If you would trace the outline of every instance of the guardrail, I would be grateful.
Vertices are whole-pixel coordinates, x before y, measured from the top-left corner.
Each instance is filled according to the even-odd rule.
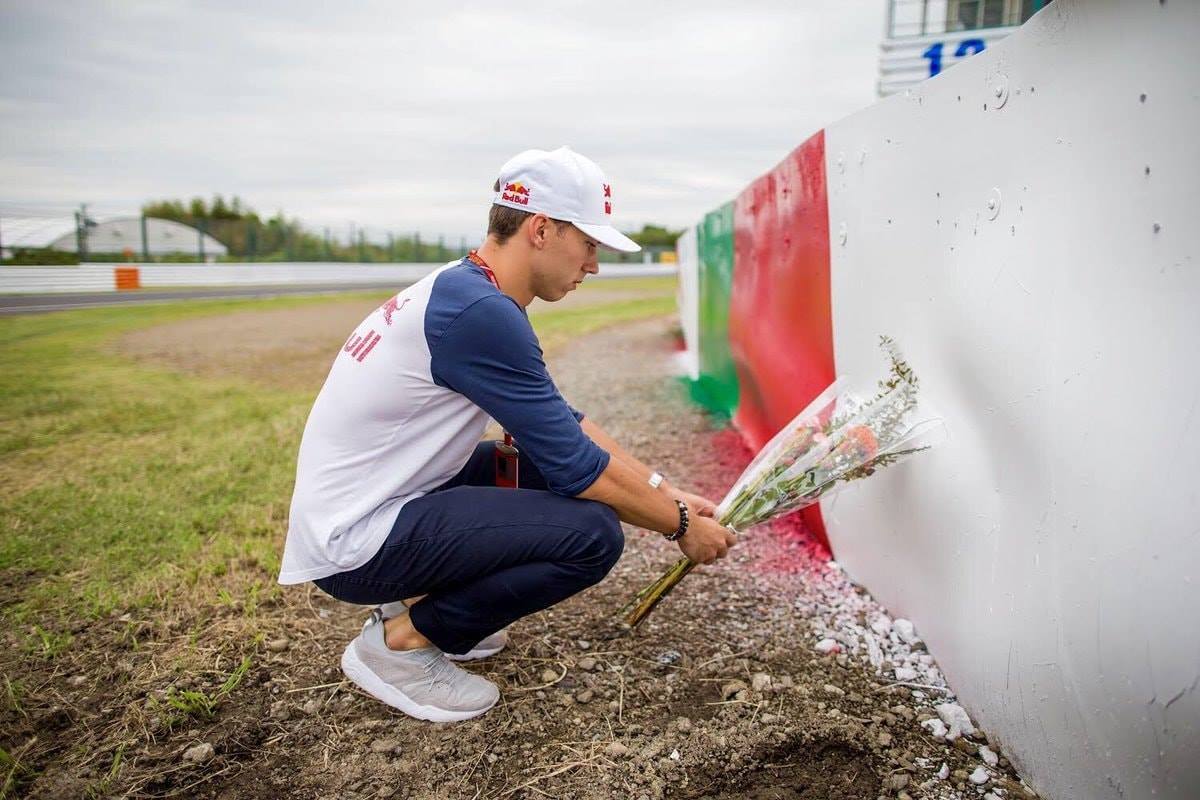
[[[290,263],[160,264],[83,265],[68,267],[0,267],[0,294],[41,294],[83,292],[109,292],[161,288],[233,286],[291,286],[343,284],[348,287],[415,282],[443,265],[439,263],[405,263],[385,264],[304,262]],[[677,274],[676,266],[602,264],[598,278],[667,276]]]

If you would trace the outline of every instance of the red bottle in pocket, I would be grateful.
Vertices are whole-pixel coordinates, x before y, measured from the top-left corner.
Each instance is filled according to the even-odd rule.
[[[512,434],[505,432],[504,441],[495,443],[495,482],[498,487],[518,488],[518,481],[519,452],[513,444]]]

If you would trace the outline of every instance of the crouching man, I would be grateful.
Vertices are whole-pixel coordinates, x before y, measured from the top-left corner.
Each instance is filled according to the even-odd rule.
[[[280,583],[312,582],[338,600],[377,607],[341,658],[344,674],[367,693],[413,717],[434,721],[466,720],[486,712],[499,698],[497,685],[453,663],[492,655],[506,646],[506,626],[599,582],[617,561],[625,544],[620,521],[662,532],[693,560],[706,564],[724,556],[735,537],[712,519],[713,503],[677,489],[621,448],[599,426],[566,403],[549,376],[525,309],[535,297],[557,302],[598,270],[598,247],[630,252],[640,248],[610,225],[611,189],[598,165],[564,147],[552,152],[529,150],[506,162],[495,185],[486,241],[479,250],[410,286],[363,320],[339,353],[310,414],[301,443]],[[492,442],[479,442],[491,417],[517,440],[516,470]],[[498,463],[505,479],[515,471],[519,489],[497,486]]]

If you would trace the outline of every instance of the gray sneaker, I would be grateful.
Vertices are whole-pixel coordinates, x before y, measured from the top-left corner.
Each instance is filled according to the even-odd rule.
[[[342,670],[349,679],[373,697],[415,718],[437,722],[466,720],[481,715],[492,707],[499,698],[499,689],[493,682],[464,670],[449,661],[440,650],[433,646],[409,651],[393,651],[385,645],[383,622],[372,619],[346,648],[341,659]]]
[[[460,662],[471,661],[489,657],[498,653],[505,648],[508,642],[507,630],[503,629],[487,636],[466,653],[462,654],[445,653],[446,658]],[[408,612],[408,608],[402,600],[383,604],[373,610],[370,616],[364,624],[364,629],[375,620],[385,620]]]

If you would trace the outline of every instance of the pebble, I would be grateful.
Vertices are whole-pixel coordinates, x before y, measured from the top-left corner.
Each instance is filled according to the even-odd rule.
[[[269,651],[278,653],[286,651],[289,647],[290,643],[286,636],[268,641],[266,646]]]
[[[943,762],[939,770],[936,774],[938,779],[944,780],[948,778],[950,774],[950,770],[947,763]]]
[[[836,652],[841,648],[835,639],[826,638],[821,640],[815,645],[815,649],[822,654],[827,654]]]
[[[989,767],[996,767],[998,764],[998,755],[987,746],[984,745],[979,747],[978,754]]]
[[[670,759],[674,761],[680,761],[681,757],[680,751],[677,749],[673,749],[669,756]]]
[[[952,739],[952,744],[956,749],[965,754],[971,756],[977,755],[977,746],[965,738],[960,737],[956,739]]]
[[[320,701],[314,698],[307,701],[302,708],[303,712],[310,715],[318,712],[321,706]]]
[[[545,668],[541,674],[541,682],[547,684],[555,682],[559,678],[559,674],[554,670],[550,668]]]
[[[586,650],[590,648],[591,644],[589,641],[580,639],[577,642],[578,647],[582,650]]]
[[[390,738],[384,738],[372,741],[370,748],[372,752],[379,753],[386,753],[395,749],[398,745],[398,740]]]
[[[760,672],[754,674],[751,679],[751,687],[756,692],[763,692],[769,690],[772,684],[772,679],[770,675],[766,673]]]
[[[208,743],[201,743],[185,750],[182,755],[182,761],[198,764],[205,763],[213,758],[215,754],[215,750],[212,744]]]
[[[891,632],[892,626],[892,622],[887,616],[881,616],[871,623],[871,630],[879,636],[885,637]]]
[[[898,772],[890,775],[890,789],[897,791],[905,789],[908,785],[910,778],[907,772]]]
[[[686,717],[679,717],[676,721],[676,727],[679,732],[684,734],[689,733],[692,729],[692,721]]]
[[[590,671],[595,669],[597,665],[597,661],[594,657],[588,656],[579,660],[578,664],[579,668],[586,671]]]
[[[615,741],[608,744],[605,749],[606,754],[613,757],[622,757],[628,755],[629,751],[628,747],[620,742]]]
[[[946,735],[948,739],[953,740],[964,734],[973,734],[976,730],[965,710],[956,703],[943,703],[934,707],[941,720],[945,723],[949,730]]]
[[[839,697],[844,696],[845,692],[840,687],[828,683],[823,686],[823,690],[826,694]]]
[[[732,680],[723,685],[721,691],[722,700],[728,700],[732,699],[740,692],[744,691],[748,688],[746,683],[741,680]]]
[[[892,628],[901,641],[911,646],[921,641],[915,631],[915,627],[911,621],[902,618],[898,618],[892,623]]]
[[[973,785],[981,786],[987,783],[990,779],[990,775],[984,767],[980,766],[975,769],[970,775],[968,779]]]
[[[921,722],[921,726],[927,729],[934,738],[938,739],[942,739],[946,736],[947,730],[945,724],[939,719],[928,719]]]
[[[776,722],[778,718],[773,714],[765,713],[759,718],[763,725],[770,725]]]
[[[897,681],[906,682],[914,682],[919,676],[917,670],[905,667],[895,667],[894,674]]]
[[[583,704],[587,704],[593,699],[594,693],[591,689],[585,689],[576,693],[575,698],[576,702]]]
[[[658,655],[656,659],[658,664],[664,666],[668,666],[674,664],[682,658],[682,654],[676,650],[666,650]]]
[[[68,685],[74,687],[78,687],[82,685],[87,682],[86,676],[82,675],[76,675],[71,677],[67,681]]]
[[[892,735],[885,731],[879,734],[877,740],[878,744],[882,747],[890,747],[892,743],[893,739]]]

